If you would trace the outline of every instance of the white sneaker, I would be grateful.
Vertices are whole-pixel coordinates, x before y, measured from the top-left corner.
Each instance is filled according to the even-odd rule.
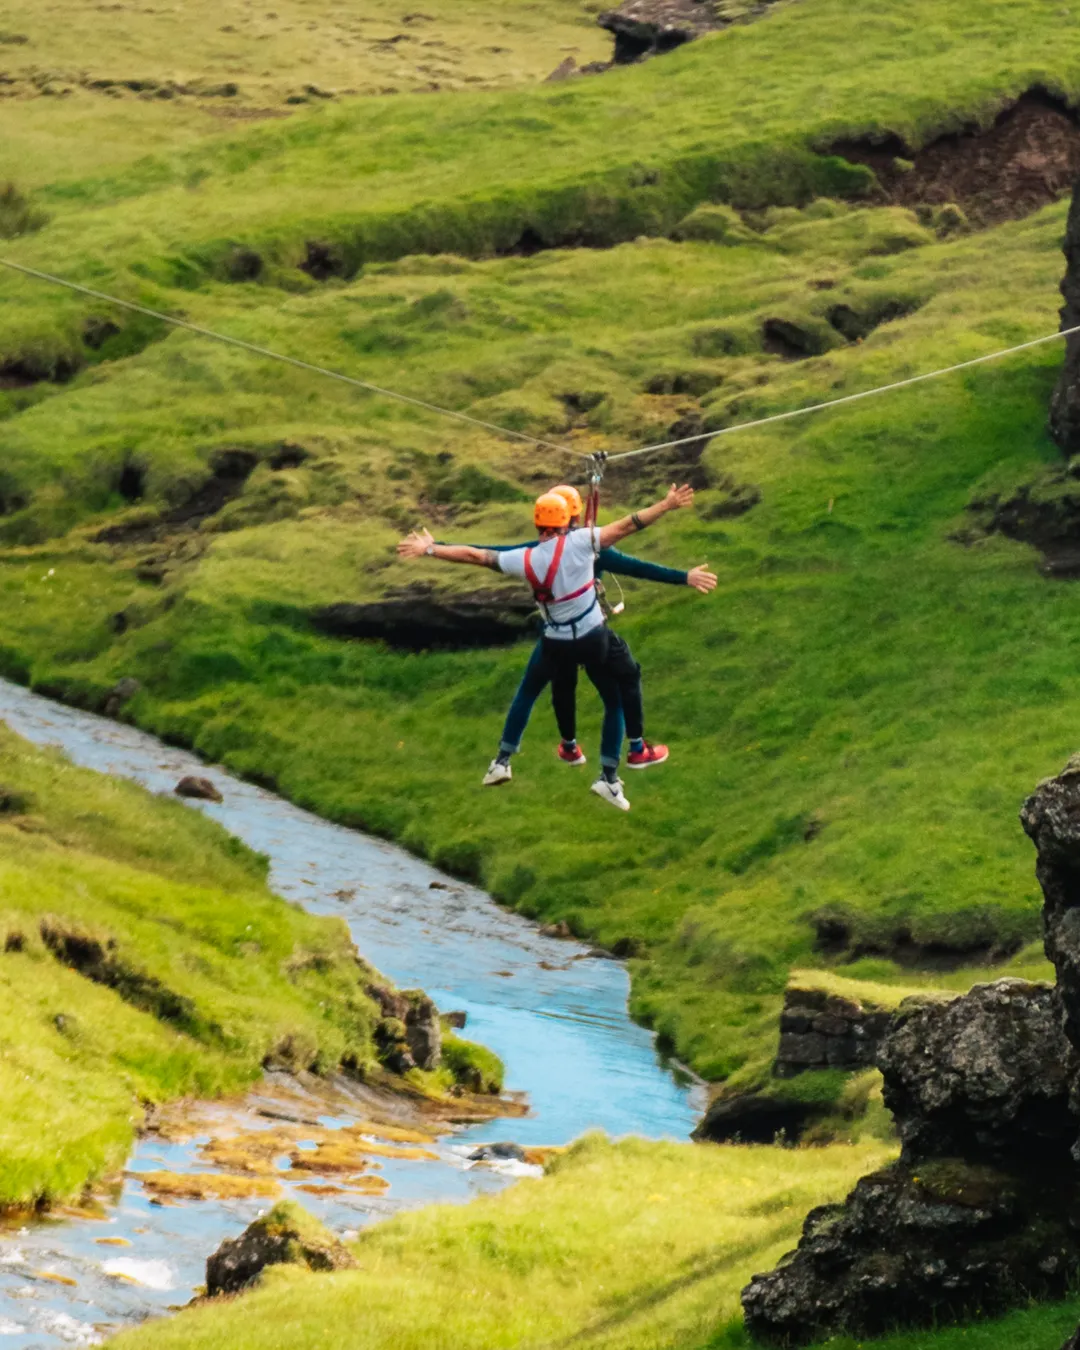
[[[624,794],[622,781],[617,779],[612,783],[601,777],[591,785],[591,791],[603,800],[623,811],[630,811],[630,804]]]
[[[482,781],[482,785],[487,786],[499,785],[511,781],[512,777],[511,766],[507,763],[502,763],[497,759],[492,761],[486,774]]]

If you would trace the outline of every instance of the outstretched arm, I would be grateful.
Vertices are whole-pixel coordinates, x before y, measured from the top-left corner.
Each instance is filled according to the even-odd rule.
[[[680,586],[689,586],[703,594],[711,592],[717,586],[717,576],[708,569],[707,564],[697,566],[687,571],[671,568],[626,554],[614,549],[603,549],[597,559],[597,576],[604,572],[645,580]]]
[[[602,572],[649,581],[682,586],[689,584],[687,571],[667,567],[663,565],[623,553],[613,547],[601,551],[597,558],[596,565],[597,576]]]
[[[481,566],[498,569],[497,554],[492,550],[463,545],[436,544],[430,532],[426,529],[413,532],[397,545],[398,555],[404,559],[414,559],[426,556],[449,562]]]
[[[648,527],[670,511],[690,506],[694,498],[694,491],[688,484],[678,488],[673,484],[665,498],[640,512],[632,514],[602,528],[599,533],[600,548],[605,548],[617,543],[631,534]]]

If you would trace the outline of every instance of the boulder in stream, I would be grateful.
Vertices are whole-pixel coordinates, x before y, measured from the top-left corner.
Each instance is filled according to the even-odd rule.
[[[282,1201],[255,1221],[238,1238],[225,1240],[206,1262],[206,1286],[208,1296],[236,1293],[252,1284],[265,1267],[276,1264],[294,1264],[318,1273],[356,1267],[355,1258],[334,1235],[300,1206],[290,1201]]]
[[[126,703],[136,695],[142,688],[141,682],[133,677],[123,677],[109,691],[105,698],[102,709],[104,715],[115,718]]]
[[[217,803],[223,802],[223,796],[211,780],[205,777],[191,776],[185,776],[179,781],[174,789],[175,794],[185,798],[197,800],[205,800]]]

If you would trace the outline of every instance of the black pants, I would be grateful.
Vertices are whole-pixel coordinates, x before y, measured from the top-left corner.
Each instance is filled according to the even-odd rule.
[[[574,641],[543,639],[544,656],[551,673],[553,704],[561,738],[568,741],[576,738],[576,693],[578,669],[582,666],[604,703],[604,720],[601,741],[601,764],[615,768],[621,755],[624,721],[626,733],[634,740],[643,736],[643,714],[640,666],[634,659],[625,640],[605,625]]]

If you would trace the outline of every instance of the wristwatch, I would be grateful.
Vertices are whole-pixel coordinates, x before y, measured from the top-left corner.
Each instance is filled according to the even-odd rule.
[[[433,542],[426,547],[425,552],[425,556],[434,556],[435,543]]]

